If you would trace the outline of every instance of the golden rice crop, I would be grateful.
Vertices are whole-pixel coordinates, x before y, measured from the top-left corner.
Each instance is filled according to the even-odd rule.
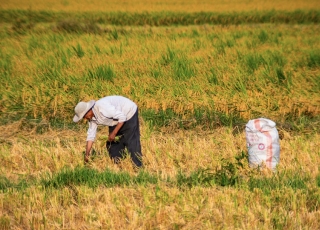
[[[274,0],[267,1],[255,0],[248,2],[239,0],[231,1],[226,1],[218,0],[213,2],[209,0],[198,1],[194,0],[172,0],[174,1],[166,0],[158,1],[136,0],[126,1],[122,0],[116,1],[109,1],[107,2],[95,0],[89,1],[82,0],[76,1],[71,0],[67,1],[63,1],[45,0],[47,1],[36,0],[26,2],[21,0],[12,0],[5,2],[1,2],[0,6],[4,9],[20,9],[66,11],[103,11],[107,12],[114,11],[142,12],[149,11],[165,11],[188,12],[199,12],[204,11],[223,12],[242,11],[265,10],[284,10],[291,11],[301,9],[319,9],[320,5],[318,1],[314,0],[307,1],[297,0],[293,2],[288,0],[282,0],[278,1]]]
[[[1,164],[0,187],[0,229],[253,229],[320,229],[320,182],[319,169],[320,159],[319,124],[317,120],[320,110],[319,85],[319,24],[264,24],[145,27],[121,27],[99,24],[99,34],[94,30],[64,31],[54,23],[24,24],[20,22],[3,23],[0,29],[1,44],[0,61],[1,95],[0,156]],[[108,129],[99,127],[97,139],[93,147],[96,152],[89,165],[84,166],[82,153],[85,149],[87,123],[72,124],[73,108],[79,100],[97,99],[109,94],[121,94],[134,100],[139,106],[141,130],[141,139],[145,176],[139,178],[128,157],[117,166],[112,163],[105,148]],[[0,3],[0,8],[63,11],[126,11],[130,12],[173,11],[195,12],[206,11],[228,12],[233,11],[319,9],[318,1],[219,1],[159,1],[62,1],[31,1],[12,0]],[[236,157],[247,152],[244,129],[245,121],[260,116],[265,116],[276,121],[280,137],[280,162],[276,173],[250,170],[246,159],[240,162]],[[238,176],[235,184],[225,186],[214,181],[206,181],[211,174],[195,174],[200,169],[209,169],[224,178]],[[103,180],[90,187],[77,172],[88,172],[86,180],[96,181],[95,176],[110,171],[110,185]],[[69,183],[64,183],[62,176],[66,170],[71,178]],[[56,187],[44,186],[43,180],[58,183]],[[114,181],[120,177],[128,178],[128,183]],[[153,184],[147,179],[150,175],[157,179]],[[244,167],[234,172],[242,163]]]

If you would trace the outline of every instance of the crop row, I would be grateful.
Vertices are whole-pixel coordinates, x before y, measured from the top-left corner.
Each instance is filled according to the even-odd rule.
[[[33,23],[41,23],[55,22],[67,19],[82,22],[106,24],[121,26],[139,26],[143,25],[158,26],[185,25],[198,25],[209,24],[230,25],[234,25],[252,23],[286,23],[284,24],[316,23],[320,22],[320,10],[307,10],[285,11],[259,11],[223,13],[209,12],[198,12],[194,13],[180,12],[146,12],[142,13],[122,12],[80,12],[82,13],[63,12],[20,10],[0,10],[0,22],[10,23],[11,22],[27,21]]]
[[[79,100],[97,99],[106,95],[118,94],[126,96],[137,102],[143,119],[153,125],[187,128],[192,128],[196,126],[213,127],[223,125],[230,126],[243,124],[249,119],[260,116],[268,117],[278,122],[294,122],[287,128],[301,130],[307,127],[317,130],[317,117],[319,113],[320,61],[317,25],[256,25],[226,26],[150,27],[102,27],[103,33],[96,34],[77,31],[68,31],[72,24],[58,24],[54,27],[46,24],[40,24],[31,29],[26,28],[21,32],[20,28],[8,24],[0,30],[2,48],[0,52],[0,78],[4,83],[1,87],[1,124],[24,118],[30,120],[47,121],[58,124],[71,123],[74,106]]]

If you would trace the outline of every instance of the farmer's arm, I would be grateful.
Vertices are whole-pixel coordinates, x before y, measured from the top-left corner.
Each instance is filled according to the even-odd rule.
[[[95,139],[97,128],[97,124],[93,122],[89,122],[89,128],[87,132],[86,149],[85,154],[84,161],[86,164],[89,160],[91,150]]]
[[[118,132],[121,128],[123,126],[124,122],[119,122],[116,126],[114,130],[110,133],[109,134],[108,141],[112,142],[112,140],[113,142]]]
[[[84,162],[87,163],[89,160],[91,149],[94,142],[92,141],[87,141],[86,148],[86,150],[84,158]]]
[[[110,118],[114,120],[114,121],[118,121],[117,125],[111,133],[109,133],[108,141],[110,142],[114,141],[115,138],[118,132],[121,128],[126,120],[127,119],[125,114],[121,111],[116,109],[114,106],[110,105],[106,108],[100,109],[100,113],[106,117],[110,119]]]

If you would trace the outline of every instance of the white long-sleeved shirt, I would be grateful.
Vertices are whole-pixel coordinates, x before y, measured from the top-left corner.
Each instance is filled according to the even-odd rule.
[[[134,102],[129,99],[122,96],[109,96],[102,98],[95,102],[93,109],[94,116],[89,123],[89,127],[87,133],[87,141],[94,141],[95,139],[98,125],[115,126],[120,122],[124,122],[130,119],[134,115],[137,110],[137,106]]]

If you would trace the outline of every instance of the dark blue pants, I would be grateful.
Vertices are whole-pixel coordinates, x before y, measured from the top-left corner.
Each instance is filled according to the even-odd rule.
[[[121,137],[119,142],[106,142],[106,146],[108,150],[110,158],[117,164],[124,156],[123,155],[126,147],[134,164],[138,167],[142,167],[142,158],[140,138],[140,131],[138,115],[138,108],[133,117],[126,121],[116,135]],[[116,126],[112,126],[108,128],[110,134]]]

